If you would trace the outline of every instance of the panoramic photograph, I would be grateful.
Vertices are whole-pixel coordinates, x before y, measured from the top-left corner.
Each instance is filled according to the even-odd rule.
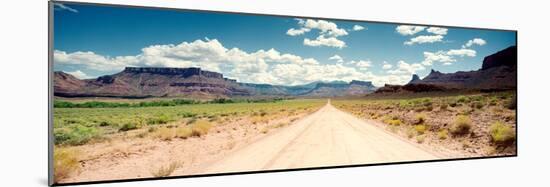
[[[333,167],[508,156],[517,155],[517,36],[515,31],[407,24],[199,11],[52,2],[51,7],[51,50],[52,120],[53,180],[55,184],[64,184],[135,179]]]

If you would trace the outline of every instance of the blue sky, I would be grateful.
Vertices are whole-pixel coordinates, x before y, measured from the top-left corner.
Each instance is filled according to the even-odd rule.
[[[378,86],[385,84],[405,84],[414,73],[424,78],[432,69],[444,72],[466,71],[480,69],[483,57],[516,44],[515,32],[503,31],[436,27],[364,22],[326,20],[221,13],[82,5],[67,4],[54,4],[54,70],[68,72],[80,78],[91,78],[120,71],[127,66],[184,67],[200,67],[207,70],[222,72],[224,76],[246,82],[291,85],[308,83],[313,81],[356,80],[372,81]]]

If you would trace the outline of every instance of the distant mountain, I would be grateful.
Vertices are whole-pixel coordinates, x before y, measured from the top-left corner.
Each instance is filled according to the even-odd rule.
[[[54,95],[64,97],[125,97],[130,98],[153,97],[173,97],[208,98],[217,98],[222,97],[226,98],[237,97],[277,97],[282,96],[315,97],[344,96],[362,95],[373,92],[376,88],[369,82],[355,80],[348,83],[342,81],[328,82],[322,82],[318,81],[303,85],[291,86],[287,86],[264,84],[240,83],[232,79],[224,78],[222,74],[215,72],[205,71],[198,68],[168,68],[146,67],[126,67],[123,71],[112,75],[107,75],[92,79],[81,80],[69,74],[62,72],[54,72]]]
[[[74,77],[63,72],[55,72],[54,81],[54,95],[58,96],[73,97],[87,97],[91,96],[98,97],[147,97],[178,96],[204,98],[238,96],[243,96],[250,95],[249,91],[240,87],[236,81],[231,79],[223,78],[223,75],[215,72],[205,71],[198,68],[151,68],[127,67],[122,72],[111,75],[107,75],[99,77],[97,79],[79,80]]]
[[[345,96],[352,96],[363,95],[374,92],[377,88],[369,81],[361,81],[353,80],[349,83],[342,81],[338,81],[326,82],[318,81],[307,84],[294,86],[287,86],[264,84],[238,83],[245,88],[251,91],[252,95],[269,95],[292,96],[322,97]]]
[[[442,73],[432,69],[429,75],[421,79],[417,75],[413,75],[411,81],[407,84],[402,86],[394,85],[387,85],[377,90],[376,93],[410,91],[414,92],[433,91],[456,90],[476,90],[485,91],[508,90],[517,89],[517,46],[512,46],[510,47],[484,58],[481,69],[474,71],[460,71],[453,73]]]

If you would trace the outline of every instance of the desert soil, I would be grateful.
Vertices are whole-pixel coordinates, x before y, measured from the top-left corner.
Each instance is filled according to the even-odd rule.
[[[162,167],[166,167],[172,163],[178,162],[178,168],[170,175],[173,176],[282,169],[348,165],[382,163],[409,161],[430,160],[464,156],[450,151],[431,147],[413,142],[392,133],[369,121],[363,120],[335,108],[328,101],[325,106],[311,114],[303,114],[294,118],[301,118],[281,128],[268,128],[279,121],[268,124],[248,126],[233,124],[217,127],[207,135],[199,138],[177,139],[166,141],[150,138],[132,139],[128,141],[121,140],[113,142],[88,145],[80,148],[86,157],[81,160],[82,169],[79,173],[60,182],[74,182],[153,177],[152,172]]]

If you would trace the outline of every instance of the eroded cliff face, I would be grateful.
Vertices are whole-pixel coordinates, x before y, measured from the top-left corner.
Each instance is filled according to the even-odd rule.
[[[364,95],[372,92],[376,89],[370,81],[362,81],[354,80],[349,83],[344,82],[332,83],[317,82],[304,85],[292,86],[287,86],[264,84],[240,83],[233,79],[226,78],[220,73],[201,70],[200,68],[172,68],[150,67],[127,67],[121,72],[111,75],[102,76],[95,79],[80,80],[69,74],[61,72],[56,72],[54,93],[56,96],[69,97],[181,97],[204,98],[212,98],[242,96],[305,96],[320,97],[331,96]]]
[[[517,88],[517,49],[515,45],[493,54],[485,57],[481,69],[473,71],[460,71],[453,73],[443,73],[432,69],[428,76],[421,79],[416,75],[414,75],[409,83],[403,86],[393,85],[388,85],[378,90],[377,92],[398,92],[402,91],[421,92],[434,91],[457,90],[479,90],[483,91],[502,90],[511,90]]]
[[[200,68],[190,67],[192,68],[175,68],[155,67],[126,67],[122,73],[129,73],[140,74],[147,73],[151,74],[168,75],[178,75],[184,78],[185,78],[193,76],[202,76],[208,78],[212,78],[223,79],[223,75],[220,73],[201,70]]]
[[[517,64],[517,48],[516,46],[512,46],[510,47],[505,49],[494,54],[488,56],[484,58],[481,70],[484,70],[489,69],[494,67],[505,66],[512,68],[513,68],[518,65]]]
[[[235,80],[231,79],[225,78],[219,73],[201,70],[200,68],[171,68],[149,67],[127,67],[121,72],[111,75],[107,75],[96,78],[98,79],[80,80],[73,77],[65,78],[68,74],[61,72],[55,72],[54,84],[55,84],[54,94],[57,96],[72,97],[100,96],[109,97],[152,97],[175,96],[206,98],[226,97],[240,95],[250,95],[249,91],[239,87]],[[72,83],[77,82],[78,84]]]

